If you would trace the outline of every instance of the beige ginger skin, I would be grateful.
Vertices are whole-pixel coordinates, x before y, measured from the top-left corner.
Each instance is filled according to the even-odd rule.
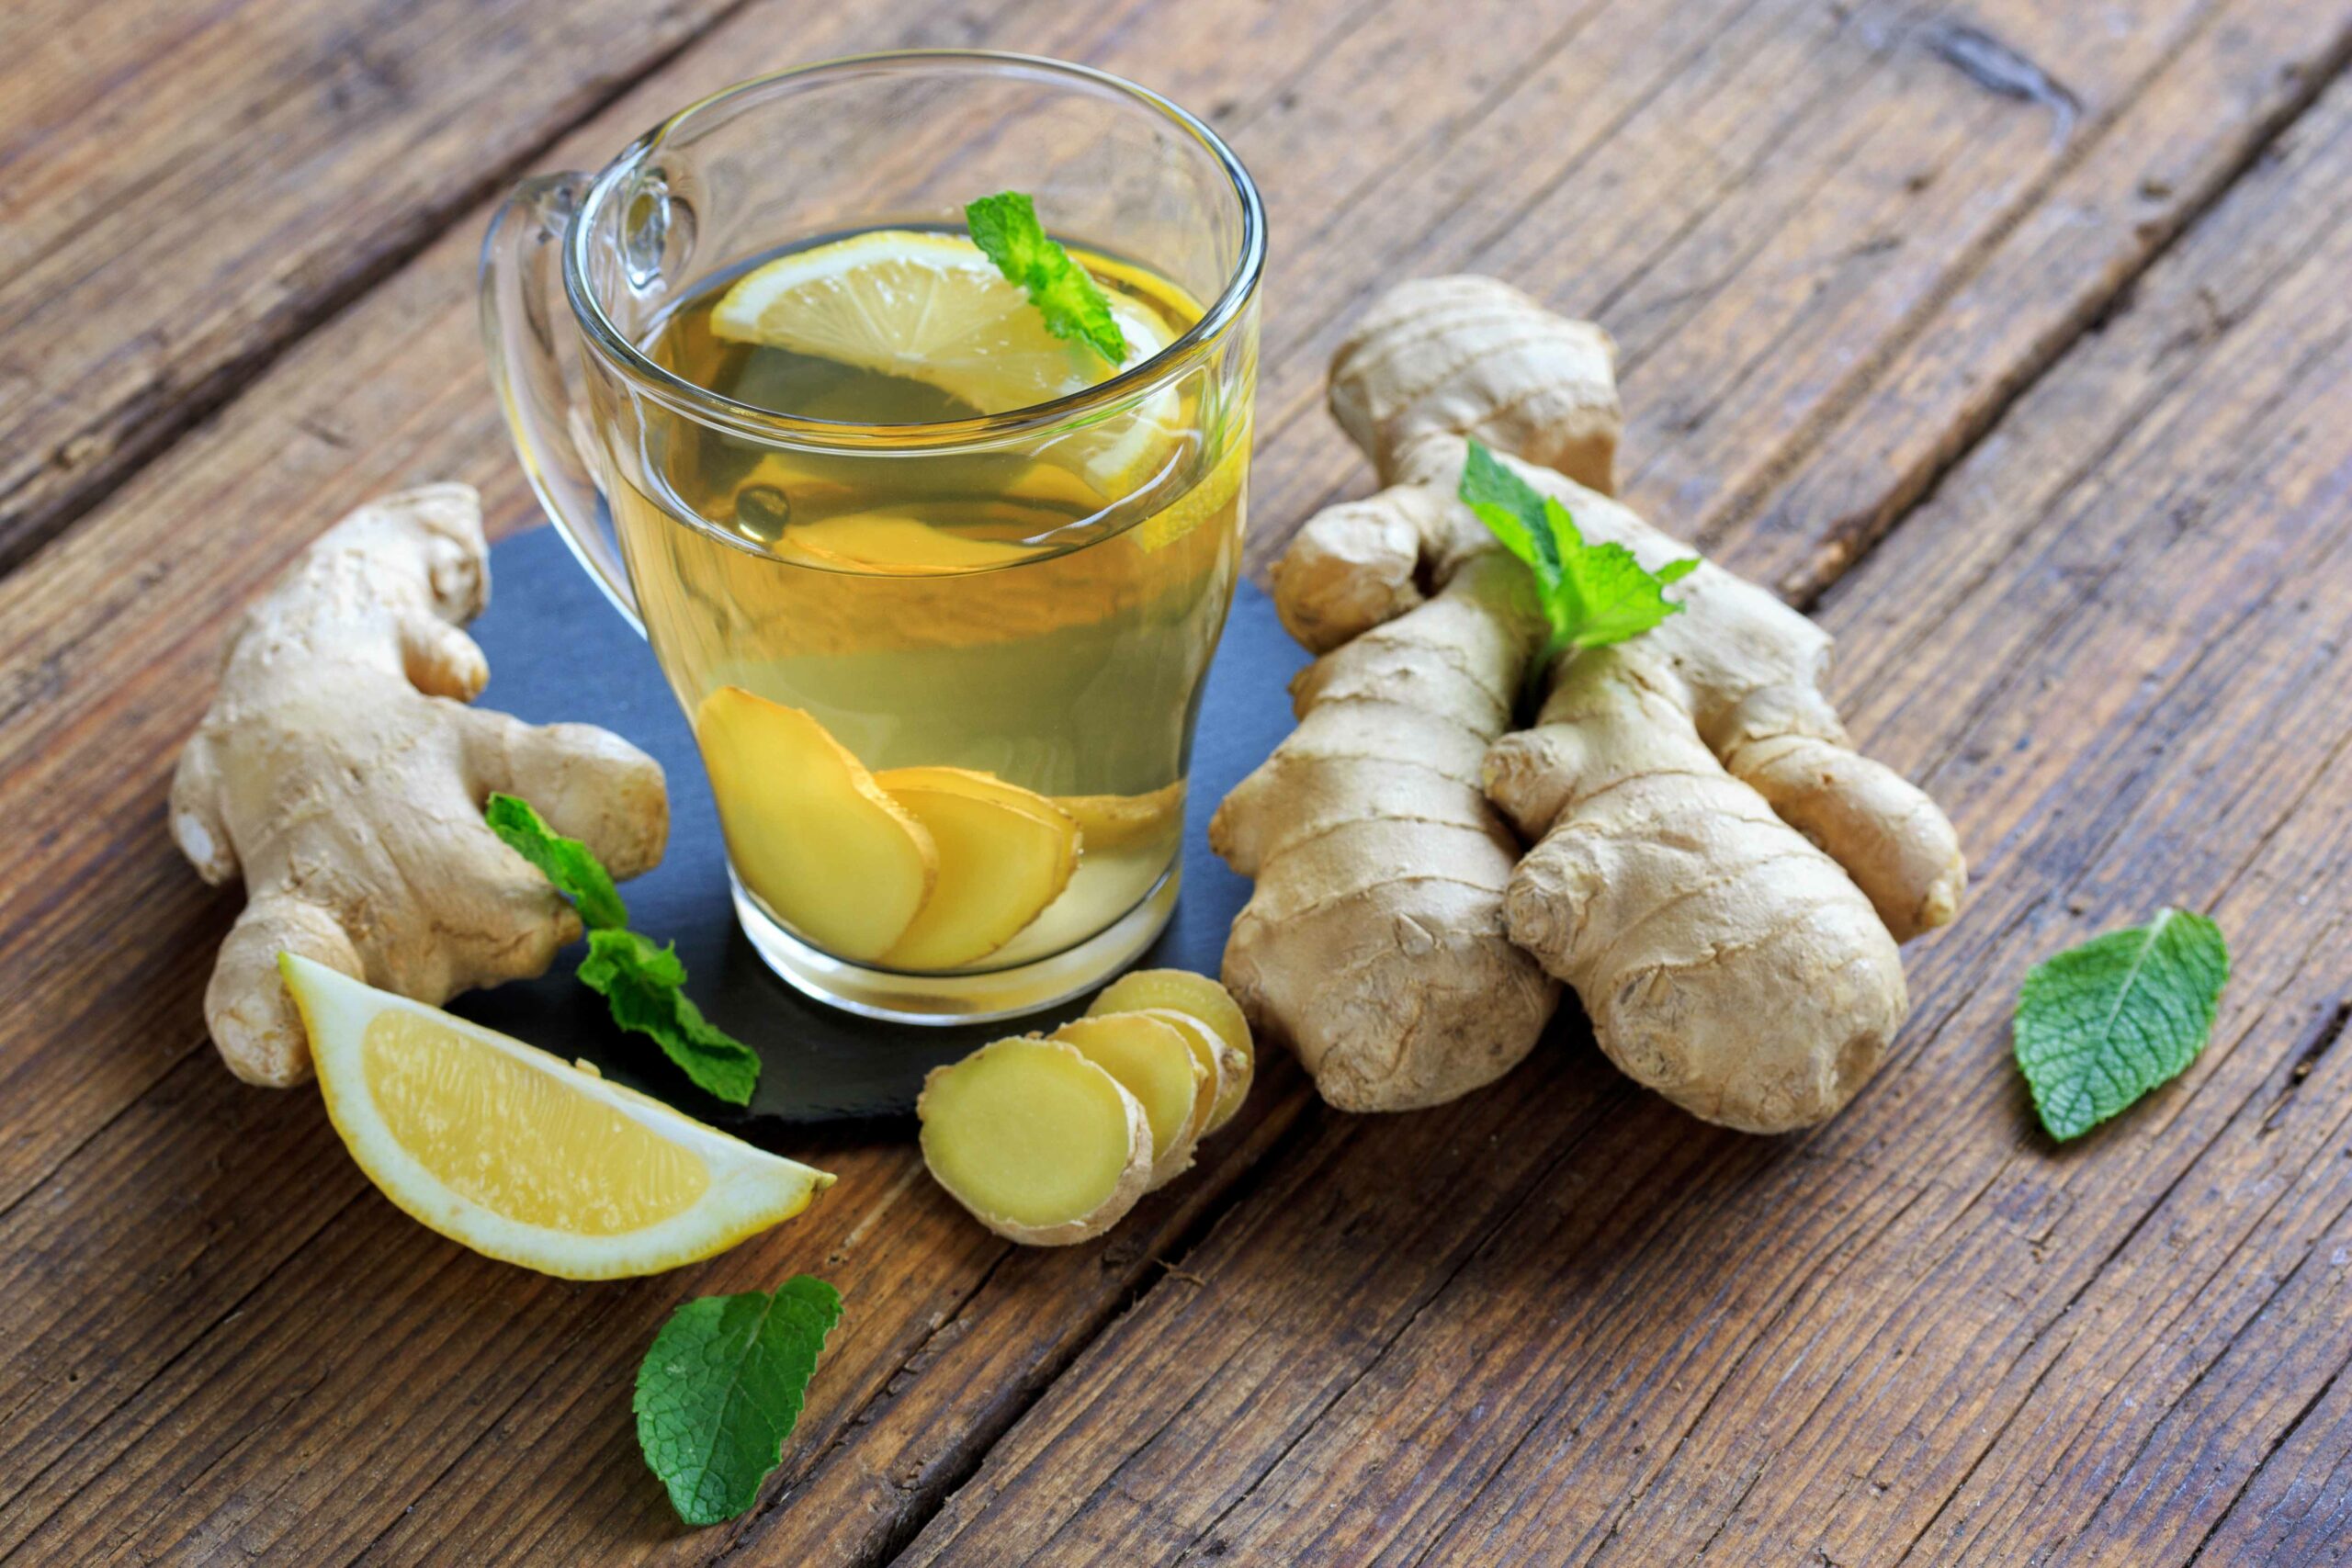
[[[559,831],[582,840],[617,877],[636,875],[660,862],[669,823],[662,771],[650,757],[608,732],[585,725],[535,726],[467,705],[489,677],[482,652],[459,627],[487,602],[487,558],[478,500],[470,488],[447,483],[400,492],[359,507],[311,545],[242,622],[228,647],[217,697],[183,754],[170,793],[172,835],[209,884],[243,876],[249,902],[220,949],[205,1000],[210,1033],[231,1070],[250,1082],[286,1087],[311,1076],[306,1035],[276,964],[286,949],[374,985],[435,1005],[462,990],[539,974],[582,930],[576,914],[543,876],[497,839],[481,818],[488,794],[508,792],[530,801]]]
[[[1259,886],[1227,953],[1227,979],[1261,1031],[1292,1040],[1328,1100],[1349,1109],[1402,1109],[1451,1098],[1505,1072],[1531,1049],[1551,1005],[1530,966],[1567,982],[1584,1001],[1602,1049],[1624,1070],[1702,1118],[1754,1132],[1818,1123],[1843,1107],[1881,1060],[1909,1006],[1895,944],[1953,917],[1966,877],[1955,834],[1933,802],[1891,770],[1856,753],[1823,693],[1831,639],[1770,594],[1710,564],[1669,592],[1686,608],[1642,637],[1559,660],[1534,728],[1510,735],[1510,696],[1542,635],[1511,563],[1454,493],[1469,435],[1569,508],[1588,540],[1623,543],[1652,570],[1690,553],[1609,497],[1619,415],[1608,338],[1490,279],[1454,276],[1403,284],[1378,301],[1334,359],[1330,404],[1389,488],[1310,518],[1275,571],[1284,624],[1324,656],[1298,685],[1301,728],[1225,804],[1212,842]],[[1525,852],[1477,813],[1491,803],[1533,848]],[[1354,676],[1365,644],[1385,651],[1376,683]]]

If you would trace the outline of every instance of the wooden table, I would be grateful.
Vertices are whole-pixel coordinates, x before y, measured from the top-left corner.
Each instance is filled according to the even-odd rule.
[[[2352,996],[2352,5],[2346,0],[1131,0],[1072,6],[1001,1],[12,0],[0,22],[0,1562],[1476,1563],[2334,1562],[2352,1551],[2352,1050],[2335,1051]],[[471,270],[490,197],[524,170],[598,164],[664,110],[751,71],[854,49],[928,42],[1016,46],[1128,71],[1217,122],[1264,183],[1273,226],[1252,561],[1317,503],[1368,479],[1318,408],[1323,360],[1367,295],[1402,275],[1477,267],[1606,323],[1623,345],[1629,494],[1655,518],[1823,617],[1843,646],[1837,689],[1860,737],[1948,805],[1978,876],[1960,923],[1909,951],[1917,1011],[1892,1060],[1849,1112],[1811,1135],[1761,1140],[1709,1129],[1628,1085],[1570,1028],[1498,1089],[1409,1117],[1338,1115],[1276,1063],[1240,1126],[1102,1246],[1016,1252],[962,1218],[900,1141],[815,1148],[842,1183],[809,1217],[684,1274],[594,1287],[538,1278],[447,1246],[394,1212],[346,1159],[312,1095],[238,1085],[206,1043],[198,998],[236,897],[206,891],[165,840],[163,792],[234,611],[330,518],[394,483],[462,477],[507,531],[537,520],[492,409],[475,337]],[[729,1528],[683,1532],[635,1450],[628,1393],[642,1346],[677,1301],[805,1270],[838,1282],[849,1310],[763,1506]],[[2215,1042],[2184,1079],[2074,1146],[2041,1134],[2009,1061],[2008,1010],[2032,961],[2169,901],[2214,913],[2237,954]]]

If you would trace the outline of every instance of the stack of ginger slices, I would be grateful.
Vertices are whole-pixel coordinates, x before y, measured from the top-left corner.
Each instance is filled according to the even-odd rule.
[[[1199,1139],[1223,1126],[1240,1109],[1254,1074],[1254,1052],[1247,1020],[1230,995],[1213,979],[1179,969],[1134,971],[1103,990],[1085,1015],[1047,1034],[1004,1038],[929,1075],[919,1105],[924,1161],[938,1182],[990,1231],[1024,1245],[1069,1245],[1095,1237],[1125,1217],[1140,1197],[1189,1168]]]
[[[950,971],[978,963],[1027,928],[1068,886],[1084,847],[1104,850],[1160,828],[1183,805],[1181,784],[1136,796],[1045,796],[982,772],[938,765],[871,772],[811,715],[733,685],[714,690],[697,705],[695,728],[736,872],[770,911],[806,939],[837,958],[907,971]]]

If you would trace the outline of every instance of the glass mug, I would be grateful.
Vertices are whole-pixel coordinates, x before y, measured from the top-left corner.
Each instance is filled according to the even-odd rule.
[[[723,90],[673,116],[595,175],[557,174],[524,181],[492,223],[482,256],[482,315],[494,383],[532,487],[581,563],[648,640],[696,733],[719,807],[740,923],[766,963],[804,992],[866,1017],[945,1024],[1013,1016],[1086,991],[1136,958],[1166,924],[1177,896],[1186,773],[1203,682],[1238,575],[1265,224],[1257,190],[1228,148],[1205,126],[1153,93],[1083,66],[985,51],[925,51],[854,57],[789,71]],[[950,405],[907,423],[776,412],[747,393],[772,362],[820,389],[840,366],[752,353],[710,331],[711,301],[755,265],[828,243],[937,246],[962,231],[965,203],[1006,189],[1030,194],[1053,233],[1127,297],[1123,321],[1159,322],[1108,380],[1043,401],[989,412]]]

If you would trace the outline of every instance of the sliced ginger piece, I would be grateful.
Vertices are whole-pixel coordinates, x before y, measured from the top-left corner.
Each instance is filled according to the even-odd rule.
[[[1077,823],[1045,797],[982,773],[942,766],[888,770],[875,778],[889,798],[922,825],[939,855],[936,883],[912,920],[881,957],[883,963],[908,969],[951,969],[978,961],[1010,941],[1063,892],[1075,870],[1081,841]]]
[[[1190,1167],[1199,1128],[1195,1111],[1206,1068],[1198,1063],[1183,1033],[1164,1021],[1141,1012],[1073,1020],[1048,1037],[1072,1046],[1115,1078],[1144,1108],[1153,1142],[1153,1154],[1147,1190],[1156,1189]]]
[[[1125,1215],[1147,1189],[1153,1163],[1153,1136],[1145,1109],[1118,1079],[1069,1043],[1030,1036],[1001,1040],[928,1075],[917,1108],[925,1165],[944,1190],[993,1233],[1022,1245],[1073,1245],[1100,1235]]]
[[[1176,968],[1130,971],[1103,990],[1088,1009],[1088,1017],[1162,1009],[1186,1014],[1206,1025],[1225,1046],[1227,1054],[1217,1105],[1203,1132],[1211,1132],[1226,1123],[1240,1108],[1253,1082],[1255,1052],[1251,1031],[1243,1010],[1221,984],[1204,976]]]
[[[1057,796],[1051,802],[1077,820],[1089,850],[1110,851],[1145,840],[1181,823],[1185,796],[1184,782],[1177,781],[1154,791],[1129,795],[1105,795]]]
[[[1190,1123],[1190,1136],[1196,1140],[1206,1134],[1213,1124],[1216,1109],[1223,1098],[1226,1080],[1231,1073],[1247,1069],[1211,1028],[1191,1015],[1167,1009],[1140,1010],[1133,1015],[1156,1019],[1177,1030],[1192,1053],[1197,1066],[1195,1101]]]
[[[852,961],[876,961],[906,933],[937,882],[941,857],[924,824],[888,795],[861,762],[807,712],[729,685],[710,693],[696,710],[695,728],[733,864],[744,882],[780,919],[822,949]]]

